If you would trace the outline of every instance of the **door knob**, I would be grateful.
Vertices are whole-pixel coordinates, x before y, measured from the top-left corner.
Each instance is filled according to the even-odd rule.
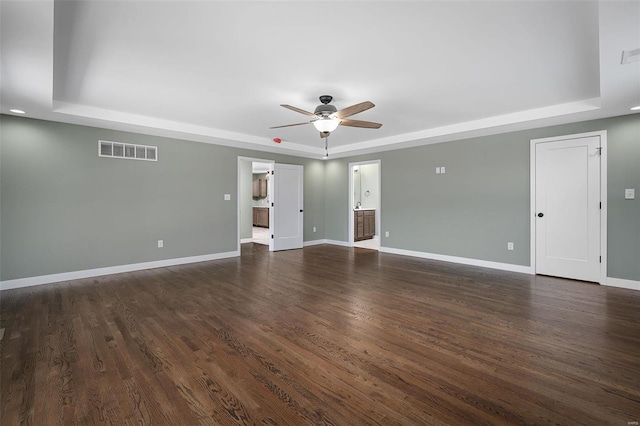
[[[538,217],[542,217],[545,215],[542,213],[538,213],[537,215]]]

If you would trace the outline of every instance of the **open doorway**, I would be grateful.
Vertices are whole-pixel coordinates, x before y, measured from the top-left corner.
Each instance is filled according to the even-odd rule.
[[[270,180],[271,176],[270,171],[273,167],[274,161],[243,157],[239,157],[238,168],[238,176],[239,188],[238,192],[239,216],[239,243],[254,243],[268,246],[271,233],[270,229],[271,225],[270,215],[272,214],[270,210],[272,189]]]
[[[380,246],[381,189],[381,160],[349,163],[349,172],[350,176],[349,185],[350,190],[349,205],[349,241],[355,247],[378,250]]]
[[[270,237],[270,208],[269,210],[271,193],[269,184],[271,163],[252,161],[252,242],[268,246]]]

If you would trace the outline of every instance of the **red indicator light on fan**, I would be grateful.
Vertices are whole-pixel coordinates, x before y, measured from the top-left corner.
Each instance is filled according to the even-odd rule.
[[[281,143],[281,139],[276,137],[277,138],[273,138],[273,141],[276,143]]]

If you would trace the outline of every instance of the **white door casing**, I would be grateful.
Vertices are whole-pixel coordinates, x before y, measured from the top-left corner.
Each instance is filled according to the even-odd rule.
[[[606,269],[601,259],[606,242],[606,231],[602,229],[603,219],[601,184],[603,139],[601,134],[586,134],[532,141],[532,208],[533,212],[532,237],[532,265],[536,274],[549,275],[595,282],[602,282],[606,276]]]
[[[303,165],[292,165],[275,163],[270,181],[271,188],[270,226],[272,237],[268,248],[273,251],[303,248],[304,215],[303,210]]]

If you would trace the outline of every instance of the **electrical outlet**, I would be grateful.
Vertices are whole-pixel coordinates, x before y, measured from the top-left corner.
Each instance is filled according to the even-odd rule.
[[[385,233],[385,237],[389,237],[389,231],[386,231]]]
[[[231,195],[229,194],[224,194],[224,200],[227,201],[231,200]]]
[[[507,246],[507,250],[513,251],[514,249],[514,243],[512,242],[508,242]]]
[[[158,240],[157,245],[158,248],[163,248],[164,245],[163,240]]]
[[[316,232],[316,228],[314,225],[313,230],[314,234]]]
[[[635,199],[635,189],[631,188],[633,189],[625,189],[625,199]]]

